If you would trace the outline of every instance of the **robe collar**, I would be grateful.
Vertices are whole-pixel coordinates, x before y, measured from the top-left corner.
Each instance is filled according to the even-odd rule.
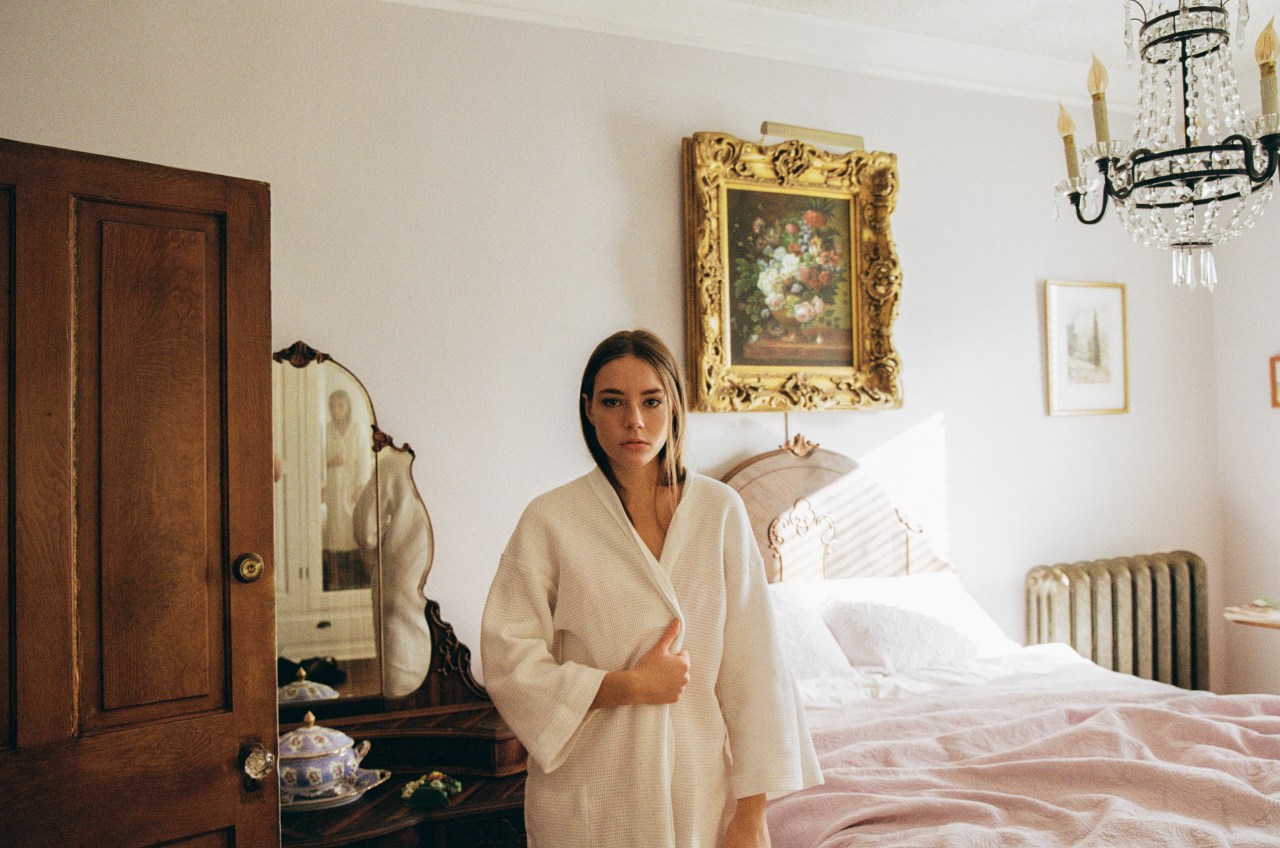
[[[683,615],[668,571],[643,541],[628,517],[618,494],[601,469],[597,466],[588,473],[587,479],[595,495],[618,524],[621,531],[633,540],[644,571],[675,617],[681,620],[681,642],[684,634]],[[681,539],[676,531],[680,515],[684,508],[695,474],[689,473],[686,478],[684,491],[668,529],[662,552],[662,561],[674,565]]]

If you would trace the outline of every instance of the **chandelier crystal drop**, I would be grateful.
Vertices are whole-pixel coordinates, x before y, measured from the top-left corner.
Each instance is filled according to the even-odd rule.
[[[1175,285],[1213,289],[1218,282],[1212,248],[1252,227],[1272,196],[1280,149],[1276,101],[1276,37],[1273,21],[1263,31],[1254,50],[1260,73],[1262,116],[1246,118],[1229,49],[1231,30],[1228,3],[1205,0],[1124,0],[1126,50],[1141,59],[1138,102],[1131,141],[1111,141],[1105,99],[1107,72],[1095,56],[1088,77],[1097,142],[1076,153],[1073,120],[1061,106],[1058,125],[1066,153],[1068,178],[1055,189],[1069,201],[1082,224],[1098,223],[1113,202],[1124,229],[1141,245],[1172,250],[1172,278]],[[1249,15],[1248,0],[1235,0],[1238,39],[1242,40]]]

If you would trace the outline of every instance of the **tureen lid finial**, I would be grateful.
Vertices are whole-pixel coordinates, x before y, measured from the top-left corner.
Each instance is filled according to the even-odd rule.
[[[313,727],[315,722],[315,716],[310,710],[303,716],[303,726],[307,728]]]

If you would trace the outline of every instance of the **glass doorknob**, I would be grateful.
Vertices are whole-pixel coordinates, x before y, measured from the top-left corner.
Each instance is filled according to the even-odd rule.
[[[259,743],[244,744],[240,751],[240,762],[247,777],[253,781],[262,781],[274,770],[276,755]]]

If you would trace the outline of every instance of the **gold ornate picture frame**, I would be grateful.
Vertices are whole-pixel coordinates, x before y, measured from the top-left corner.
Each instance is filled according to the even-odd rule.
[[[901,271],[888,224],[899,188],[894,154],[859,150],[837,154],[793,140],[766,147],[722,133],[697,133],[683,141],[685,184],[686,303],[691,407],[694,411],[782,411],[901,407],[900,361],[890,338],[901,286]]]
[[[1270,357],[1270,373],[1271,405],[1274,408],[1280,408],[1280,355]]]

